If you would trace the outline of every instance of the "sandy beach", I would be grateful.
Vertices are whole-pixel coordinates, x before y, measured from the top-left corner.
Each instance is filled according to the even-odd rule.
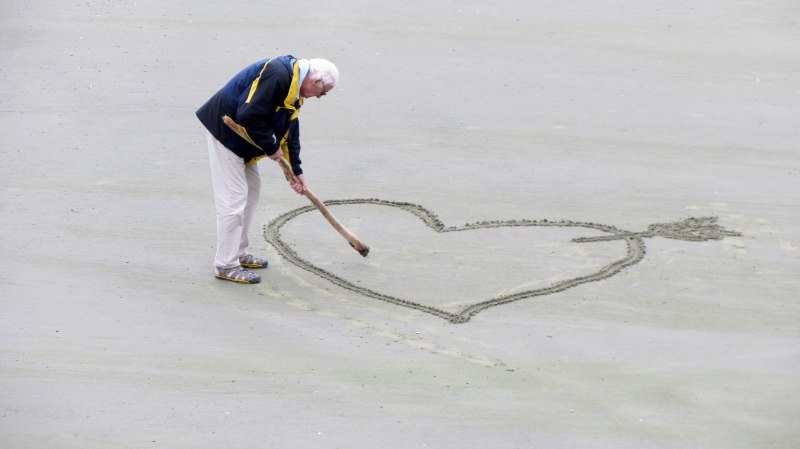
[[[521,2],[238,2],[142,1],[28,2],[8,0],[0,4],[0,97],[2,264],[0,272],[0,448],[9,448],[370,448],[793,449],[800,440],[800,257],[800,5],[793,1]],[[339,68],[342,80],[327,97],[307,100],[302,110],[302,159],[309,186],[372,251],[364,259],[286,184],[279,166],[261,161],[262,196],[250,251],[271,261],[260,285],[242,286],[213,278],[215,223],[205,131],[193,112],[240,69],[255,60],[284,54],[331,59]]]

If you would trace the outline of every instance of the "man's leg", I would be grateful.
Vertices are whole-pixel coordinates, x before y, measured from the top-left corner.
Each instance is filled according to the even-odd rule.
[[[254,213],[260,197],[261,180],[258,165],[254,164],[245,167],[245,176],[247,188],[247,198],[243,213],[243,224],[241,233],[240,244],[237,255],[239,259],[243,258],[248,254],[247,249],[249,245],[249,239],[248,237],[249,229],[254,217]]]
[[[208,144],[217,220],[217,246],[215,260],[215,266],[222,269],[235,267],[239,265],[238,256],[244,224],[244,212],[248,195],[244,161],[225,147],[208,132]]]

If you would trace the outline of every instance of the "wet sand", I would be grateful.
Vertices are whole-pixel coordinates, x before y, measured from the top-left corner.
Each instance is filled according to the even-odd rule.
[[[800,156],[800,41],[797,37],[800,8],[792,2],[641,2],[343,3],[296,2],[289,11],[268,3],[119,2],[29,3],[13,0],[0,4],[0,110],[3,266],[0,283],[0,447],[17,448],[360,448],[794,448],[800,438],[799,282]],[[363,259],[312,209],[287,187],[280,169],[267,160],[260,164],[264,190],[250,247],[271,261],[260,285],[244,286],[213,279],[214,216],[205,135],[193,112],[237,70],[256,59],[285,53],[332,59],[342,71],[341,84],[326,98],[308,100],[301,115],[304,168],[311,188],[373,251]],[[716,217],[716,222],[683,221],[693,217]]]

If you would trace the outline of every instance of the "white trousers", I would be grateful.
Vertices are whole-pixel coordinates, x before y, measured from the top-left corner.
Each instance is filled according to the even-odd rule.
[[[244,161],[218,141],[211,133],[207,135],[213,189],[216,209],[217,243],[214,265],[219,268],[232,268],[239,265],[239,258],[247,255],[248,239],[248,232],[260,195],[261,181],[257,164],[245,166]]]

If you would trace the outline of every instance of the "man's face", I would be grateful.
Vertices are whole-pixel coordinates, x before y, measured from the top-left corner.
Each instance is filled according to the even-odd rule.
[[[329,86],[324,83],[321,79],[316,80],[312,80],[310,76],[307,76],[304,80],[300,88],[300,95],[304,98],[315,97],[319,98],[327,93],[334,86]]]

